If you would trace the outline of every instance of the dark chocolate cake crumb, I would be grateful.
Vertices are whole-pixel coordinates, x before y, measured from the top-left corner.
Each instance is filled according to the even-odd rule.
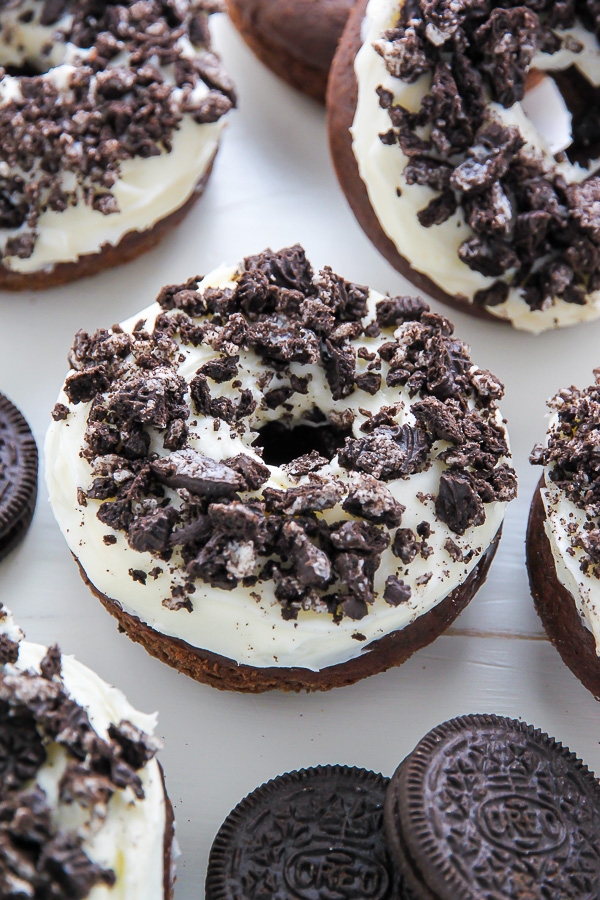
[[[497,281],[474,294],[475,304],[490,307],[504,303],[513,287],[533,311],[548,308],[557,297],[568,303],[582,304],[600,277],[600,178],[593,176],[569,186],[554,166],[534,155],[517,128],[503,123],[495,115],[489,101],[509,109],[522,100],[535,53],[557,54],[564,48],[578,52],[571,36],[560,32],[578,25],[596,35],[599,17],[587,0],[557,3],[552,0],[524,0],[520,5],[503,7],[480,0],[415,0],[401,5],[397,23],[374,45],[392,76],[410,84],[427,73],[432,83],[416,112],[395,103],[391,91],[378,87],[379,105],[388,112],[391,128],[379,137],[387,145],[398,144],[408,159],[403,174],[408,184],[426,185],[436,194],[416,215],[422,227],[431,228],[441,224],[458,210],[474,232],[461,243],[457,255],[469,268]],[[572,135],[586,146],[585,128],[575,116]],[[600,131],[597,123],[587,127],[596,139]]]

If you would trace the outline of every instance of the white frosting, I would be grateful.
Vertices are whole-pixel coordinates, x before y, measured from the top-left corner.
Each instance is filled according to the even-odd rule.
[[[41,214],[37,227],[39,234],[32,256],[23,260],[15,256],[4,256],[2,262],[12,270],[27,273],[52,268],[56,263],[76,261],[80,256],[99,252],[105,245],[116,245],[129,232],[147,230],[185,204],[194,192],[205,174],[216,152],[226,116],[213,123],[197,124],[190,114],[184,114],[179,128],[173,135],[171,150],[149,158],[137,157],[121,162],[119,177],[112,189],[120,212],[104,215],[82,201],[62,212],[49,210]],[[67,27],[70,18],[66,15],[54,26],[42,26],[35,23],[23,24],[17,20],[26,8],[39,11],[38,0],[29,0],[18,8],[2,11],[2,38],[10,28],[12,43],[6,44],[0,38],[0,66],[21,65],[25,61],[51,67],[45,76],[62,92],[68,92],[67,84],[74,62],[84,60],[93,52],[53,38],[56,32]],[[19,78],[7,75],[0,81],[0,107],[19,95]],[[209,89],[201,82],[193,91],[193,102],[198,103]],[[24,226],[19,229],[0,229],[0,237],[4,241],[19,234]],[[63,181],[66,190],[74,187],[73,175],[66,171]],[[176,106],[182,98],[182,89],[174,89],[171,102]],[[198,57],[198,52],[187,40],[185,56]],[[173,74],[168,67],[161,70],[166,82],[173,83]],[[41,49],[49,43],[53,44],[50,55],[43,55]],[[122,53],[111,62],[111,66],[125,62]]]
[[[59,744],[48,744],[47,759],[36,776],[36,782],[45,792],[57,826],[66,829],[83,826],[86,833],[83,849],[92,861],[115,872],[117,879],[114,886],[96,885],[89,894],[87,900],[164,900],[164,846],[166,819],[166,807],[163,780],[157,761],[153,759],[139,772],[144,792],[144,799],[137,799],[130,788],[116,791],[109,801],[105,818],[94,816],[90,810],[58,803],[58,785],[67,763],[67,754]],[[126,720],[150,734],[155,730],[157,715],[145,715],[134,709],[120,691],[110,686],[91,670],[69,656],[62,656],[62,680],[69,696],[87,711],[93,728],[100,737],[107,738],[109,725]],[[21,640],[15,669],[39,672],[39,665],[48,648]],[[8,633],[13,641],[17,636],[11,618],[0,620],[0,633]],[[9,673],[14,667],[7,665],[4,670]]]
[[[585,511],[574,504],[556,484],[546,477],[546,487],[540,490],[546,514],[544,526],[552,551],[558,580],[572,596],[583,623],[593,634],[596,644],[597,652],[600,657],[600,580],[592,574],[585,574],[581,569],[581,564],[587,557],[583,549],[571,546],[573,530],[580,532],[589,520]],[[556,412],[550,419],[549,432],[555,430],[559,421]]]
[[[369,0],[362,28],[362,45],[355,59],[355,70],[358,86],[358,98],[352,129],[353,151],[372,206],[382,228],[402,255],[414,269],[424,274],[448,293],[472,302],[476,292],[491,286],[496,279],[485,276],[469,268],[458,256],[458,247],[473,233],[460,208],[444,223],[425,229],[418,223],[417,214],[436,194],[432,188],[416,184],[409,185],[403,175],[408,159],[397,144],[385,146],[378,136],[390,130],[388,111],[381,108],[376,90],[380,85],[393,93],[395,102],[412,111],[417,111],[431,84],[431,74],[425,74],[413,85],[391,76],[373,45],[396,22],[403,0]],[[570,304],[557,297],[548,309],[531,311],[518,288],[512,288],[505,304],[488,308],[493,315],[510,320],[516,328],[535,333],[600,317],[600,290],[589,294],[585,305]],[[526,142],[525,149],[543,158],[570,182],[583,181],[590,171],[567,161],[557,165],[553,158],[553,147],[527,116],[521,102],[506,110],[497,103],[490,103],[490,114],[504,123],[517,126]],[[548,70],[577,66],[595,86],[600,84],[600,48],[596,39],[580,25],[567,32],[585,46],[581,54],[564,49],[555,55],[537,53],[532,62],[532,68]],[[396,196],[396,188],[401,188],[401,197]]]
[[[436,461],[426,472],[385,483],[396,499],[406,507],[400,527],[413,528],[427,520],[434,530],[428,541],[434,552],[427,561],[418,556],[406,570],[388,548],[384,553],[375,578],[376,599],[365,617],[356,622],[347,617],[336,625],[329,614],[301,611],[297,621],[284,621],[270,581],[245,590],[241,585],[231,591],[216,589],[197,579],[192,611],[166,609],[161,601],[169,596],[172,579],[163,564],[163,573],[142,585],[127,574],[131,568],[149,572],[158,562],[149,554],[132,551],[122,533],[117,533],[117,543],[106,547],[102,537],[110,530],[97,519],[98,502],[89,500],[84,508],[77,501],[77,487],[89,488],[93,474],[87,461],[80,456],[90,404],[72,405],[67,420],[51,423],[46,440],[46,478],[53,511],[72,552],[77,557],[94,586],[156,630],[231,659],[258,667],[304,667],[315,671],[357,657],[370,642],[406,626],[431,609],[464,580],[485,552],[502,523],[505,503],[485,504],[486,518],[483,525],[471,528],[460,538],[435,518],[432,500],[422,503],[417,494],[436,493],[443,465]],[[397,422],[415,422],[406,391],[385,386],[387,363],[383,364],[382,387],[374,397],[358,390],[343,400],[333,401],[321,367],[312,366],[307,395],[293,394],[295,418],[316,406],[324,411],[352,409],[356,416],[353,427],[355,437],[367,416],[358,408],[376,413],[383,405],[401,404]],[[213,419],[192,415],[190,446],[219,461],[243,453],[256,456],[251,444],[255,434],[235,435],[224,424],[215,432]],[[201,364],[218,355],[206,343],[196,348],[183,344],[184,360],[177,371],[189,382]],[[259,399],[256,382],[264,368],[254,353],[241,351],[237,379]],[[388,575],[396,574],[412,587],[410,601],[393,608],[381,596]],[[235,268],[221,269],[208,276],[199,287],[234,285]],[[339,465],[336,457],[320,473],[348,484],[355,476]],[[122,325],[129,332],[141,317],[149,330],[161,309],[155,304]],[[443,545],[449,537],[464,551],[475,550],[468,562],[454,562]],[[277,488],[296,486],[282,469],[272,467],[268,485]],[[280,416],[279,410],[257,409],[250,421],[252,429]],[[361,338],[356,342],[373,350],[393,336],[390,328],[378,338]],[[331,522],[350,517],[339,506],[322,514]],[[214,387],[222,396],[239,397],[229,383]],[[151,449],[164,456],[161,435],[157,435]],[[370,315],[381,296],[371,291],[369,299]],[[299,375],[306,374],[308,368],[293,363],[290,370]],[[432,572],[429,582],[418,584],[419,577]],[[58,400],[68,406],[68,399],[62,391]],[[366,638],[362,642],[353,637],[357,632]],[[250,596],[250,591],[260,594],[258,601]],[[278,387],[275,378],[269,388]]]

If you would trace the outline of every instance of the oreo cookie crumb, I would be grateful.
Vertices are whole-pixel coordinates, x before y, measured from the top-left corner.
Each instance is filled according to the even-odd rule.
[[[63,404],[59,403],[56,403],[53,409],[51,414],[54,421],[62,421],[66,420],[70,413],[69,408]]]
[[[383,597],[386,603],[394,607],[407,602],[410,598],[411,594],[410,586],[406,584],[395,576],[389,575],[386,580]]]

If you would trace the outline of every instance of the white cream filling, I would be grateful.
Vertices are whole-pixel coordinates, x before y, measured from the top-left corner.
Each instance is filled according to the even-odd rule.
[[[381,85],[394,95],[395,102],[415,112],[431,87],[431,74],[424,75],[413,85],[391,76],[373,45],[396,21],[403,0],[369,0],[362,28],[362,44],[355,61],[358,97],[352,129],[353,151],[373,209],[382,228],[411,267],[424,274],[449,294],[472,302],[477,291],[490,287],[496,281],[471,269],[458,257],[458,247],[473,234],[460,209],[444,223],[427,229],[420,225],[416,215],[437,193],[430,187],[406,183],[403,173],[408,160],[398,145],[384,145],[378,137],[391,128],[388,113],[380,107],[376,89]],[[534,333],[597,318],[600,314],[600,290],[590,293],[584,306],[568,303],[558,297],[546,310],[531,311],[518,288],[512,288],[506,303],[488,308],[493,315],[510,320],[516,328]],[[517,125],[526,141],[526,149],[543,157],[571,182],[583,181],[590,171],[568,162],[555,164],[552,148],[526,115],[520,102],[508,109],[491,102],[490,111],[493,116],[507,124]],[[600,84],[600,48],[597,40],[582,27],[578,26],[566,32],[585,45],[580,54],[564,49],[555,55],[537,54],[532,62],[532,68],[551,70],[576,65],[594,85]],[[402,196],[397,196],[395,188],[400,188]]]
[[[72,405],[67,420],[50,424],[46,440],[46,477],[52,508],[69,546],[96,588],[157,631],[183,640],[189,644],[256,667],[303,667],[316,671],[358,657],[371,642],[406,626],[427,612],[464,581],[488,547],[503,521],[505,503],[485,504],[486,520],[481,526],[469,528],[461,538],[436,519],[432,499],[420,500],[418,494],[436,494],[443,465],[437,461],[425,472],[386,483],[395,498],[406,507],[400,527],[415,529],[420,522],[428,521],[434,531],[428,541],[434,552],[429,559],[416,558],[406,569],[388,548],[383,554],[375,579],[376,598],[367,616],[356,622],[347,617],[335,625],[330,615],[306,611],[299,614],[297,622],[283,620],[272,582],[227,590],[213,588],[197,579],[192,611],[166,609],[161,601],[169,597],[172,578],[163,563],[159,577],[149,577],[144,586],[130,577],[129,569],[155,570],[158,561],[149,554],[132,551],[123,533],[116,533],[117,544],[106,546],[102,536],[111,531],[96,518],[99,502],[89,500],[84,508],[77,501],[77,487],[88,488],[92,481],[91,467],[80,455],[84,440],[89,404]],[[317,405],[323,411],[351,409],[356,415],[353,428],[356,437],[366,417],[360,409],[376,412],[386,405],[400,404],[397,422],[415,422],[410,409],[412,402],[405,390],[386,387],[384,362],[382,387],[375,397],[358,390],[343,400],[333,401],[321,367],[292,364],[293,373],[313,376],[306,395],[295,394],[291,400],[297,418]],[[213,419],[191,415],[190,446],[219,461],[240,453],[256,455],[250,444],[255,435],[235,436],[224,423],[214,432]],[[201,364],[219,355],[205,344],[196,348],[186,345],[180,347],[185,357],[178,371],[189,383]],[[260,400],[255,383],[264,368],[254,353],[241,351],[238,380]],[[393,608],[382,597],[387,576],[397,573],[413,590],[409,602]],[[223,268],[206,277],[201,286],[234,286],[235,268]],[[348,483],[354,476],[338,464],[337,455],[319,474]],[[156,303],[122,325],[129,332],[140,317],[150,331],[160,309]],[[475,551],[468,562],[454,562],[443,545],[449,537],[464,551]],[[269,485],[280,489],[297,485],[283,470],[271,466]],[[359,338],[356,343],[374,351],[393,336],[390,328],[378,338]],[[253,429],[280,416],[280,410],[257,410],[251,421]],[[329,522],[349,518],[339,505],[323,514]],[[213,390],[236,401],[239,395],[229,385],[211,385]],[[381,294],[369,293],[370,318]],[[163,456],[162,437],[157,436],[151,448]],[[59,402],[69,405],[67,396],[61,391]],[[419,578],[430,573],[429,581],[419,584]]]
[[[67,763],[67,754],[57,743],[47,746],[48,758],[36,776],[36,782],[45,792],[57,826],[67,829],[85,824],[87,835],[83,843],[83,849],[92,861],[115,872],[117,879],[114,886],[98,885],[89,893],[88,900],[164,900],[164,845],[166,821],[166,808],[163,781],[157,760],[153,759],[139,772],[144,792],[144,799],[137,799],[130,788],[116,791],[108,803],[105,818],[101,818],[78,806],[74,808],[58,802],[58,785]],[[101,738],[107,738],[109,725],[126,720],[148,733],[153,733],[156,725],[156,715],[145,715],[133,708],[120,691],[110,686],[91,670],[71,657],[62,656],[62,679],[69,696],[87,711],[93,728]],[[16,669],[39,671],[39,665],[48,648],[21,640]],[[10,619],[0,621],[0,631],[15,639],[15,630]]]
[[[583,531],[583,526],[589,521],[585,511],[574,504],[557,485],[546,476],[546,487],[540,490],[546,515],[544,526],[551,548],[559,582],[572,596],[583,623],[593,634],[596,644],[597,652],[600,657],[600,580],[593,575],[585,574],[581,569],[581,562],[588,558],[583,549],[572,547],[572,533]],[[548,433],[558,426],[558,416],[555,412],[550,421]]]
[[[118,179],[112,189],[120,212],[104,215],[82,201],[62,212],[46,211],[39,218],[37,226],[38,235],[33,254],[24,260],[16,256],[4,256],[1,262],[11,270],[24,273],[46,270],[61,262],[74,262],[81,256],[100,252],[105,245],[115,246],[128,232],[149,230],[161,220],[181,207],[192,195],[207,171],[216,152],[226,116],[214,123],[197,124],[190,114],[184,114],[179,129],[173,133],[171,151],[149,158],[136,157],[122,162]],[[52,39],[54,34],[67,26],[69,18],[65,17],[52,28],[33,23],[21,24],[17,17],[25,7],[2,12],[3,30],[0,34],[0,65],[19,65],[26,61],[52,66],[46,76],[62,91],[68,92],[67,80],[73,70],[72,64],[94,52]],[[7,75],[0,82],[0,106],[19,96],[19,78]],[[0,229],[1,242],[20,234],[24,226],[18,229]],[[193,100],[197,103],[209,90],[201,82],[194,91]],[[63,185],[67,191],[74,188],[73,174],[65,171]],[[1,38],[7,27],[12,29],[12,44],[4,44]],[[197,53],[188,40],[184,55],[196,57]],[[49,42],[53,44],[50,55],[43,56],[42,49]],[[39,2],[30,0],[26,8],[39,11]],[[177,88],[173,93],[173,102],[178,104],[182,92]],[[172,72],[165,69],[162,73],[167,81],[172,82]]]

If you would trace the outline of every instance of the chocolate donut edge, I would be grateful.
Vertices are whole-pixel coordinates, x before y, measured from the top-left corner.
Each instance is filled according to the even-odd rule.
[[[257,667],[241,664],[207,650],[196,648],[182,640],[162,634],[123,609],[120,603],[99,591],[90,580],[77,557],[73,555],[84,583],[118,621],[119,629],[125,631],[131,640],[142,645],[148,653],[193,679],[221,690],[230,690],[246,693],[261,693],[275,688],[286,692],[309,692],[324,691],[353,684],[362,679],[402,664],[415,652],[431,643],[444,632],[471,601],[485,581],[501,537],[502,524],[492,541],[464,582],[426,613],[420,616],[404,629],[397,630],[369,644],[362,655],[348,661],[316,671],[298,667]]]
[[[528,519],[526,542],[526,560],[530,588],[536,611],[549,639],[562,658],[563,662],[596,699],[600,699],[600,660],[597,656],[595,642],[591,631],[582,624],[572,595],[559,581],[550,543],[545,528],[546,514],[541,494],[545,481],[543,474],[534,493]]]

